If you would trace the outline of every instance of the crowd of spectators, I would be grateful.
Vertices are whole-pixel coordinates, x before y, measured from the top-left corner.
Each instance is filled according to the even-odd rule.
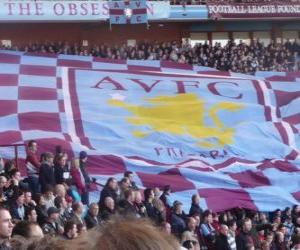
[[[79,157],[70,162],[67,155],[58,145],[54,154],[47,152],[38,157],[37,152],[38,146],[36,141],[29,141],[28,145],[26,163],[27,175],[23,179],[13,161],[5,161],[0,177],[0,249],[64,249],[147,250],[174,250],[179,249],[206,250],[279,250],[300,250],[300,206],[296,205],[292,208],[287,208],[283,211],[278,209],[272,213],[265,213],[238,208],[218,213],[208,210],[203,211],[200,205],[200,198],[198,194],[193,194],[191,198],[191,206],[189,212],[185,214],[181,201],[170,202],[172,188],[169,184],[161,188],[147,188],[141,191],[134,181],[134,174],[129,171],[125,172],[122,179],[118,180],[113,177],[108,178],[100,194],[99,202],[89,202],[89,191],[96,180],[91,178],[87,170],[88,155],[85,151],[80,152]]]
[[[179,42],[175,41],[169,42],[141,42],[133,46],[129,46],[125,44],[118,46],[104,44],[87,47],[76,44],[70,44],[67,42],[57,42],[33,43],[23,47],[16,47],[18,46],[8,47],[2,46],[2,49],[9,49],[30,52],[60,54],[90,56],[113,59],[156,60],[167,60],[182,63],[212,67],[224,71],[252,74],[258,71],[293,71],[299,69],[300,44],[296,39],[292,42],[288,40],[282,44],[277,44],[273,41],[266,46],[258,40],[253,40],[249,46],[241,40],[238,44],[231,40],[223,47],[219,42],[212,45],[206,42],[197,44],[193,46],[188,42]]]

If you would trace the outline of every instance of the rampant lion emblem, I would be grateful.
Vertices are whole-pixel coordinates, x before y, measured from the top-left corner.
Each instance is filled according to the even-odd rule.
[[[151,127],[151,131],[136,130],[132,133],[137,137],[144,137],[153,132],[162,132],[177,135],[188,135],[198,140],[198,145],[205,147],[220,147],[226,145],[233,144],[234,128],[225,126],[218,116],[218,112],[222,110],[233,112],[239,111],[244,105],[232,102],[220,102],[213,105],[206,112],[204,100],[194,93],[189,93],[187,94],[181,94],[173,96],[161,96],[145,99],[149,105],[145,106],[132,105],[120,100],[110,100],[108,104],[115,106],[124,108],[135,115],[127,118],[127,121],[132,124],[138,126],[143,126],[145,125]],[[211,119],[213,125],[211,126],[206,125],[208,119]]]

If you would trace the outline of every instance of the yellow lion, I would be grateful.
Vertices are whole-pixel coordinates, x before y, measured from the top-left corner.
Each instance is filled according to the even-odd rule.
[[[189,135],[198,140],[198,144],[203,147],[220,147],[226,144],[232,144],[233,142],[234,128],[226,127],[219,118],[217,114],[220,110],[226,110],[232,112],[238,111],[244,106],[241,104],[230,102],[221,102],[210,107],[207,113],[212,120],[214,125],[208,127],[205,123],[205,105],[204,100],[200,99],[196,94],[192,93],[187,94],[181,94],[174,96],[160,96],[153,98],[145,99],[151,105],[147,106],[141,106],[131,105],[119,100],[110,100],[108,104],[115,106],[124,108],[134,114],[134,116],[127,118],[128,122],[134,125],[147,125],[151,127],[154,132],[163,132],[178,135]],[[143,137],[152,132],[145,132],[137,130],[132,133],[138,137]],[[207,140],[213,138],[215,142],[210,142]]]

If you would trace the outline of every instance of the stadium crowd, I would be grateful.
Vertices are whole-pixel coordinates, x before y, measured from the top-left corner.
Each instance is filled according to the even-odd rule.
[[[134,173],[127,171],[122,179],[108,178],[100,194],[98,203],[89,203],[89,190],[95,181],[89,174],[86,167],[88,156],[85,151],[80,152],[79,158],[73,159],[70,165],[68,155],[57,145],[55,155],[49,152],[37,155],[37,142],[32,140],[28,142],[27,156],[26,161],[27,177],[21,178],[20,172],[12,161],[3,162],[3,170],[0,176],[0,249],[66,249],[149,250],[190,249],[197,250],[201,249],[214,250],[275,250],[300,249],[300,206],[296,205],[292,208],[286,208],[283,212],[279,209],[270,214],[238,208],[218,213],[208,210],[203,211],[199,204],[200,198],[198,194],[193,194],[189,213],[184,212],[180,201],[170,202],[172,187],[168,185],[164,186],[161,191],[158,187],[141,190],[134,182]]]
[[[10,47],[2,46],[1,49],[9,49],[30,52],[90,56],[113,59],[156,60],[167,60],[182,63],[212,67],[224,71],[252,74],[258,71],[293,71],[299,69],[300,43],[296,40],[292,42],[288,40],[282,44],[277,44],[273,41],[266,46],[258,40],[253,40],[249,46],[241,40],[238,44],[230,40],[224,47],[219,42],[212,45],[206,42],[192,46],[187,42],[179,42],[175,41],[169,42],[141,42],[132,47],[125,44],[118,46],[107,45],[105,44],[88,47],[81,46],[77,44],[70,44],[67,42],[56,42],[34,43],[21,47],[14,46]]]

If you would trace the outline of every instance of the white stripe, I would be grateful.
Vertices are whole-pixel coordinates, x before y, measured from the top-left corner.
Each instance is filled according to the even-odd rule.
[[[278,120],[276,113],[276,110],[274,106],[272,105],[270,95],[270,91],[267,87],[265,81],[259,80],[258,81],[260,86],[262,90],[265,104],[266,106],[270,107],[271,111],[271,119],[273,122],[277,122]]]
[[[64,99],[64,103],[65,109],[66,118],[68,134],[70,135],[72,142],[76,143],[81,144],[80,140],[76,133],[75,124],[73,118],[73,113],[72,109],[71,100],[69,89],[69,82],[68,75],[69,69],[66,67],[62,67],[62,87]]]
[[[296,144],[295,135],[289,123],[285,122],[282,122],[282,124],[288,136],[288,145],[289,145],[295,149],[297,148]]]

